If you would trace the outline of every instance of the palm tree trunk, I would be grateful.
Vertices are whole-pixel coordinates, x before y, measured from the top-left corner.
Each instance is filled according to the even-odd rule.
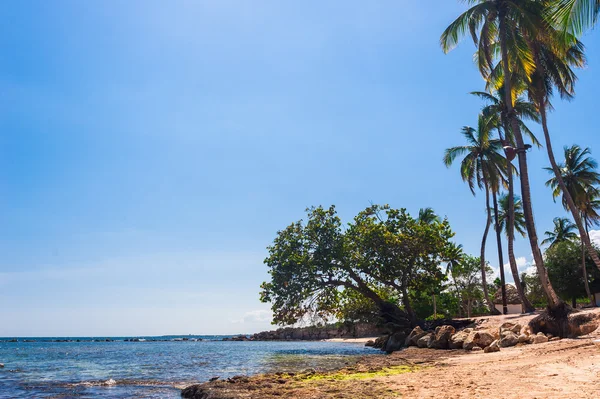
[[[586,294],[590,300],[590,304],[591,306],[595,306],[595,299],[594,297],[591,293],[589,286],[587,270],[586,266],[585,251],[585,247],[583,241],[582,242],[582,267],[584,283]],[[588,224],[587,217],[584,217],[585,222],[586,234],[589,240],[589,229]]]
[[[499,314],[492,301],[489,295],[487,283],[486,272],[486,268],[485,253],[486,243],[491,223],[491,214],[489,200],[489,190],[487,182],[485,176],[483,176],[484,183],[484,187],[486,198],[486,211],[487,215],[486,224],[482,240],[480,257],[482,278],[482,285],[484,296],[489,308],[491,314]]]
[[[514,252],[514,233],[515,227],[514,220],[514,179],[512,162],[508,158],[508,154],[506,150],[504,151],[508,161],[508,198],[509,206],[507,220],[507,234],[509,263],[516,288],[522,304],[522,311],[525,313],[529,313],[535,311],[534,307],[528,299],[520,279],[518,268]],[[504,141],[500,130],[498,130],[500,139]],[[505,132],[509,131],[508,126],[504,125]]]
[[[498,253],[500,273],[501,283],[501,289],[503,310],[502,314],[506,315],[508,312],[506,294],[506,286],[504,268],[503,256],[501,236],[499,225],[497,194],[495,189],[492,192],[494,211],[495,225]]]
[[[554,308],[558,307],[562,302],[554,290],[548,277],[541,251],[538,244],[538,239],[533,214],[527,160],[522,134],[517,120],[514,113],[510,72],[506,39],[507,35],[506,18],[506,11],[500,8],[500,39],[503,67],[505,76],[504,80],[505,84],[505,101],[508,112],[508,116],[517,146],[518,154],[521,185],[521,192],[525,221],[531,248],[542,287],[547,298],[549,307]]]
[[[580,214],[565,184],[555,159],[551,141],[547,124],[546,109],[546,105],[544,101],[538,101],[539,105],[546,147],[551,166],[563,195],[563,198],[568,207],[579,230],[581,239],[594,263],[600,271],[600,258],[591,243],[581,219]]]

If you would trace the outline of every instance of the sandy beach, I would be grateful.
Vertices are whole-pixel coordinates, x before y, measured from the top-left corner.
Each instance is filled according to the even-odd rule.
[[[596,398],[600,396],[600,349],[593,341],[600,339],[600,328],[590,334],[574,339],[564,339],[540,344],[522,345],[503,349],[495,353],[484,353],[480,351],[420,349],[413,347],[388,355],[367,356],[358,363],[337,371],[320,373],[313,371],[297,374],[279,374],[245,377],[235,380],[217,381],[199,386],[211,392],[210,398],[253,398],[270,399],[284,397],[304,399],[347,399],[362,397],[385,399],[398,398],[490,398],[507,397],[523,399],[562,398]],[[494,316],[477,319],[480,328],[491,329],[496,328],[507,320],[525,324],[535,315],[512,316]],[[600,316],[600,309],[586,311]],[[351,342],[359,340],[341,340],[336,342]]]

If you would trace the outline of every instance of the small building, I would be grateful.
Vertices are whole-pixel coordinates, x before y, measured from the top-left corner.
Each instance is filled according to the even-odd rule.
[[[596,306],[600,307],[600,279],[596,279],[589,284],[590,291],[591,293],[594,297]]]
[[[508,314],[519,314],[523,313],[523,306],[516,287],[510,284],[506,284],[507,313]],[[500,287],[495,294],[493,300],[495,308],[502,314],[503,313],[502,292]]]

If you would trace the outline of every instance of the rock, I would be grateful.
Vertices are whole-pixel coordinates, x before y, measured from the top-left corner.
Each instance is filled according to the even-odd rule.
[[[428,345],[429,348],[434,349],[448,349],[449,345],[449,341],[452,336],[455,332],[455,328],[448,325],[437,327],[435,331],[434,336]]]
[[[550,339],[549,338],[549,342],[552,342],[559,341],[562,339],[559,337],[554,337]]]
[[[387,341],[389,338],[389,336],[385,335],[387,336],[382,336],[376,339],[374,342],[373,348],[382,349],[386,346]]]
[[[426,333],[425,335],[420,338],[417,342],[417,346],[420,348],[426,348],[429,346],[429,342],[433,339],[434,335],[433,333]]]
[[[478,346],[475,346],[471,349],[473,352],[482,351],[482,348]]]
[[[518,338],[518,343],[528,343],[529,339],[529,338],[530,337],[525,334],[520,334]]]
[[[539,333],[536,335],[532,336],[532,338],[531,342],[534,344],[536,344],[548,342],[548,338],[543,333]]]
[[[506,332],[511,332],[517,335],[517,336],[520,334],[522,326],[520,324],[516,323],[504,322],[499,328],[500,337],[503,337],[503,333]]]
[[[472,347],[478,346],[483,349],[491,344],[494,340],[493,335],[486,331],[472,331],[464,342],[463,345],[463,349],[470,350],[474,348]]]
[[[192,385],[182,390],[181,397],[185,399],[217,399],[222,398],[222,395],[208,387],[203,385]]]
[[[374,340],[370,340],[366,342],[365,345],[367,347],[373,347],[375,346],[375,342]]]
[[[464,341],[466,340],[472,330],[470,329],[466,329],[462,331],[460,331],[451,337],[448,343],[449,350],[450,349],[462,349]]]
[[[504,335],[498,343],[499,347],[503,347],[502,348],[514,346],[519,342],[519,339],[517,335],[511,330],[507,331],[503,331],[503,335]]]
[[[423,331],[421,327],[417,326],[411,332],[408,336],[405,341],[405,345],[406,347],[413,346],[417,346],[417,341],[421,338],[428,333],[424,331]]]
[[[485,348],[484,351],[486,353],[499,352],[500,350],[500,345],[498,340],[495,340],[495,341]]]
[[[391,353],[395,351],[397,351],[404,347],[404,345],[406,338],[406,334],[403,332],[397,332],[391,335],[390,335],[387,341],[385,346],[385,350],[387,353]]]
[[[4,368],[6,366],[2,363],[0,363],[0,368]]]

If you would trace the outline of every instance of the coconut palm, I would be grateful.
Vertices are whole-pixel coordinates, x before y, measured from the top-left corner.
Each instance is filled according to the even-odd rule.
[[[588,298],[592,298],[587,277],[587,273],[585,261],[586,247],[586,239],[591,244],[588,231],[589,229],[589,224],[599,220],[600,216],[597,212],[599,190],[595,187],[600,183],[600,175],[597,171],[597,162],[589,156],[591,152],[589,148],[583,149],[576,145],[569,147],[564,147],[564,152],[565,162],[558,165],[563,184],[577,209],[578,216],[580,217],[585,229],[580,235],[582,248],[582,270],[584,277],[584,284]],[[564,207],[568,210],[569,206],[556,175],[545,183],[553,189],[553,197],[555,200],[562,194],[562,202]],[[595,248],[588,248],[588,252],[592,258],[597,254]],[[551,167],[545,169],[554,175],[554,171]],[[596,302],[591,299],[590,303]]]
[[[485,248],[491,222],[490,193],[494,187],[498,186],[498,182],[503,179],[503,172],[506,168],[506,159],[501,155],[502,147],[501,140],[490,138],[490,130],[485,118],[481,114],[478,119],[478,128],[464,126],[461,132],[467,142],[467,145],[453,147],[446,150],[443,160],[446,166],[450,167],[457,157],[463,156],[460,169],[461,177],[468,185],[473,195],[475,195],[475,186],[484,191],[487,218],[481,245],[481,267],[483,292],[491,313],[497,312],[489,295],[486,278]]]
[[[562,30],[580,36],[586,30],[593,26],[597,20],[600,12],[600,0],[558,0],[554,2],[551,16],[554,22],[556,22]]]
[[[522,285],[514,252],[514,230],[511,235],[509,228],[509,223],[511,211],[510,200],[510,195],[504,194],[499,197],[499,210],[498,227],[500,231],[505,231],[508,241],[508,248],[509,262],[513,279],[523,306],[523,309],[526,313],[534,311],[535,309],[526,296],[525,292]],[[515,195],[512,208],[513,221],[513,228],[525,238],[526,232],[525,222],[522,208],[522,203],[519,197]]]
[[[561,242],[578,240],[578,235],[574,232],[577,228],[576,225],[566,218],[557,217],[553,219],[554,227],[552,231],[546,231],[544,236],[548,237],[542,241],[543,245],[549,244],[550,248]]]
[[[503,93],[505,89],[503,84],[491,92],[474,92],[470,93],[486,101],[487,105],[482,110],[482,114],[488,118],[490,128],[496,129],[504,145],[504,149],[508,164],[507,172],[508,182],[508,196],[506,200],[507,208],[507,216],[514,214],[513,204],[514,190],[513,174],[515,170],[511,161],[515,154],[510,151],[515,147],[514,138],[508,119],[508,115]],[[521,82],[514,82],[513,86],[516,96],[513,109],[522,130],[531,140],[534,145],[540,146],[539,141],[522,120],[526,118],[539,123],[539,115],[533,103],[529,102],[520,95],[527,87]],[[519,293],[526,312],[534,310],[520,288],[518,269],[513,251],[514,233],[514,224],[511,217],[507,217],[506,222],[509,251],[509,262],[514,281],[519,288]],[[496,217],[496,235],[498,244],[503,304],[503,309],[506,310],[505,301],[506,297],[504,271],[501,246],[501,232],[496,195],[494,191],[494,210]]]
[[[562,98],[573,98],[576,76],[572,67],[581,67],[585,65],[585,57],[583,53],[583,45],[572,36],[566,35],[561,36],[556,30],[546,24],[537,36],[527,38],[527,42],[530,49],[535,68],[528,87],[529,96],[536,105],[540,114],[548,157],[554,174],[555,191],[563,191],[563,203],[572,216],[583,242],[596,266],[600,270],[600,258],[593,248],[591,242],[587,236],[574,195],[568,188],[563,175],[554,155],[547,120],[547,110],[551,105],[550,101],[554,91],[558,92]]]
[[[551,187],[554,200],[562,196],[562,202],[565,209],[569,209],[564,193],[567,192],[573,200],[579,213],[585,209],[586,205],[590,205],[589,196],[597,197],[600,193],[596,187],[600,182],[600,173],[597,172],[598,164],[591,156],[591,150],[588,148],[582,148],[576,145],[570,147],[564,146],[564,154],[565,162],[557,165],[560,171],[560,176],[564,182],[565,192],[560,185],[556,176],[553,177],[546,182],[547,186]],[[597,215],[593,207],[588,210],[589,216]],[[553,174],[555,173],[552,168],[547,167],[546,170]]]
[[[478,49],[477,58],[480,70],[485,79],[489,79],[494,70],[501,70],[504,76],[504,93],[507,112],[508,125],[514,134],[519,166],[524,215],[530,244],[540,280],[550,307],[556,308],[563,303],[557,295],[549,281],[542,254],[539,247],[532,206],[526,149],[521,129],[514,111],[514,93],[513,88],[514,76],[517,72],[527,77],[535,70],[531,55],[527,50],[526,37],[535,37],[540,26],[543,26],[545,11],[545,3],[533,0],[469,0],[471,7],[457,18],[443,33],[440,40],[443,51],[447,52],[454,48],[463,37],[470,33]],[[494,58],[500,58],[499,68],[493,67]]]
[[[437,215],[433,209],[429,207],[425,208],[421,208],[419,211],[418,220],[424,223],[429,224],[436,222],[441,222],[441,218]]]

